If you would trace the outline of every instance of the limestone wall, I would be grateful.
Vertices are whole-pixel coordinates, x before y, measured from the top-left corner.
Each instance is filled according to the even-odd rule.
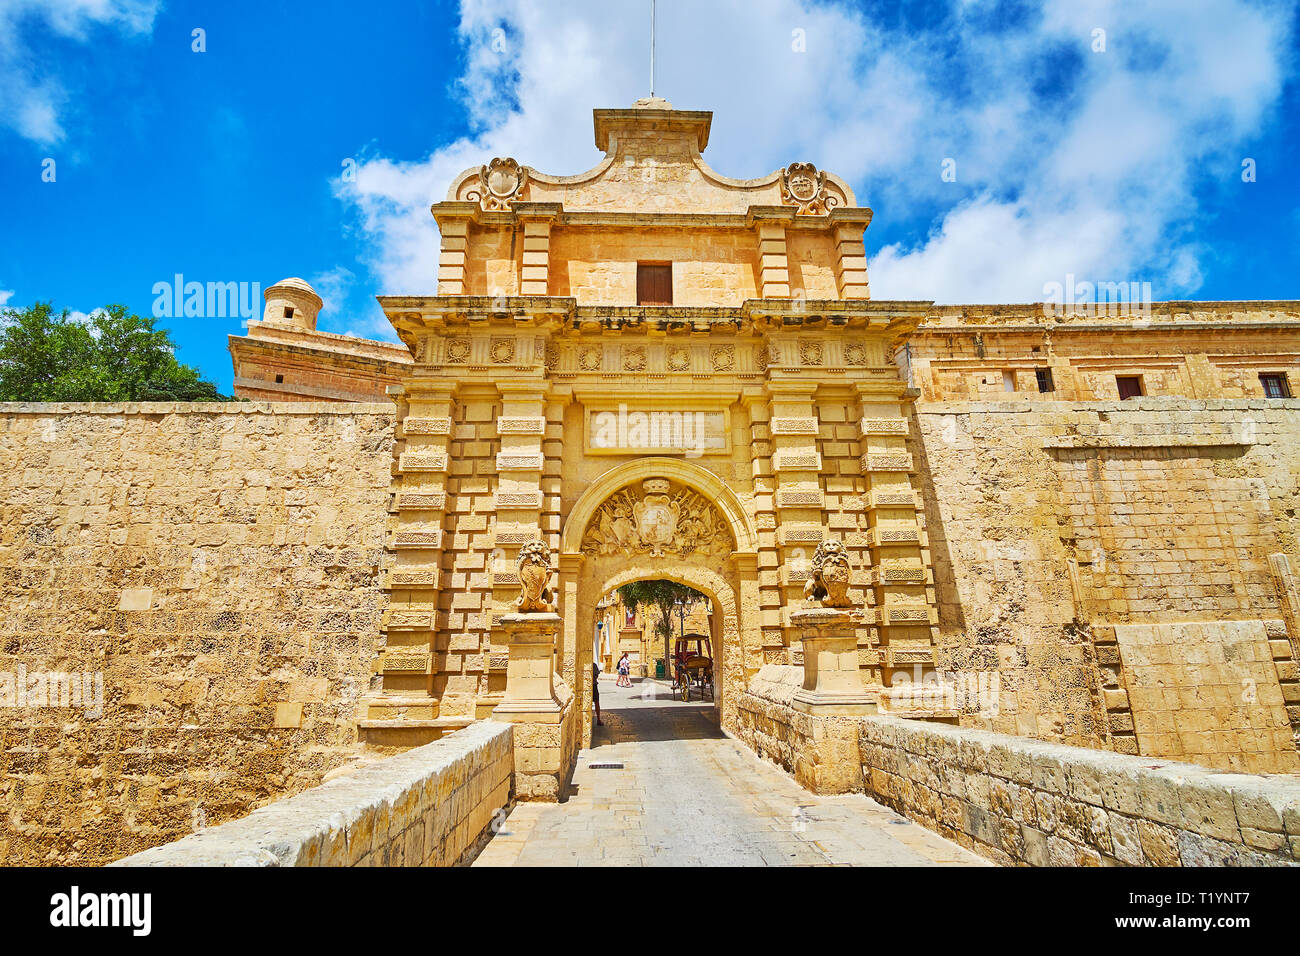
[[[766,665],[751,679],[747,692],[739,698],[736,736],[762,758],[772,762],[792,775],[804,787],[818,794],[857,792],[862,790],[861,766],[858,756],[858,726],[855,718],[816,716],[794,710],[790,705],[793,695],[803,684],[803,666]]]
[[[383,552],[392,442],[391,405],[234,404],[0,405],[0,673],[10,706],[0,706],[0,795],[7,811],[0,820],[0,859],[7,863],[102,863],[188,833],[196,823],[219,824],[275,798],[313,786],[355,752],[355,702],[370,687],[383,607],[377,576]],[[90,717],[85,707],[13,706],[18,674],[57,672],[98,675],[103,715]]]
[[[861,759],[867,794],[961,845],[999,863],[1036,866],[1111,865],[1183,866],[1222,865],[1294,865],[1300,858],[1300,782],[1293,778],[1216,773],[1199,766],[1105,753],[964,728],[875,716],[860,718]]]
[[[1125,402],[1051,403],[930,403],[917,405],[916,455],[939,603],[940,668],[967,677],[966,691],[992,690],[992,702],[969,694],[962,723],[998,731],[1136,754],[1185,757],[1214,767],[1252,772],[1300,771],[1291,732],[1300,724],[1300,694],[1293,651],[1297,638],[1287,605],[1297,599],[1269,564],[1276,554],[1285,566],[1297,556],[1295,516],[1300,505],[1300,401],[1143,399]]]
[[[445,866],[472,858],[498,815],[510,803],[512,771],[512,726],[485,720],[434,742],[370,764],[297,795],[254,810],[250,815],[127,858],[114,865],[133,866]]]

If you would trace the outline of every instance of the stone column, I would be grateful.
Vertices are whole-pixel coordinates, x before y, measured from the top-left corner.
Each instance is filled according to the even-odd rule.
[[[792,707],[798,711],[816,716],[855,716],[876,713],[877,698],[864,684],[859,666],[856,627],[847,608],[799,608],[791,613],[791,622],[802,630],[804,681],[803,686],[792,698]]]

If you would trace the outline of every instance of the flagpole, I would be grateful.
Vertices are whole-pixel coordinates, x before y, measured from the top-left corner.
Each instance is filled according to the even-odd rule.
[[[650,97],[654,98],[655,74],[655,28],[656,0],[651,0],[651,39],[650,62]]]

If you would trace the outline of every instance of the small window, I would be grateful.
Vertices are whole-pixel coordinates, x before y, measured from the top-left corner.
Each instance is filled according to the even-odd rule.
[[[637,272],[637,305],[673,305],[671,264],[638,263]]]
[[[1141,376],[1117,376],[1116,381],[1120,400],[1126,400],[1144,396],[1143,384]]]
[[[1016,384],[1014,371],[1003,371],[1003,388],[1004,392],[1016,392]]]
[[[1041,393],[1049,393],[1055,390],[1051,368],[1037,368],[1035,371],[1038,391]]]
[[[284,378],[282,374],[277,374],[275,377],[275,383],[279,384],[283,383]]]
[[[1260,373],[1260,379],[1266,398],[1290,399],[1292,395],[1286,373]]]
[[[289,319],[293,318],[295,309],[292,307],[284,307],[284,317]]]

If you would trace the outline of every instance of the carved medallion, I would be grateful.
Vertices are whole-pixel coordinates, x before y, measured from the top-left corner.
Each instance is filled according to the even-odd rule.
[[[812,163],[792,163],[783,170],[781,186],[783,203],[796,207],[799,214],[820,214],[828,212],[839,203],[839,199],[827,190],[825,173],[818,170]]]
[[[647,495],[633,506],[637,524],[637,530],[642,540],[650,546],[652,555],[662,556],[664,547],[671,545],[676,532],[677,522],[680,512],[680,505],[668,496],[669,482],[663,479],[648,479],[641,484]]]
[[[734,550],[733,539],[726,521],[710,501],[689,488],[673,486],[667,479],[653,478],[642,482],[639,491],[634,485],[622,489],[600,506],[587,528],[581,546],[582,554],[633,555],[639,554],[720,557]]]
[[[471,201],[479,201],[485,210],[508,210],[513,202],[520,199],[528,180],[528,170],[509,157],[496,157],[488,164],[481,167],[477,186],[465,195]]]

